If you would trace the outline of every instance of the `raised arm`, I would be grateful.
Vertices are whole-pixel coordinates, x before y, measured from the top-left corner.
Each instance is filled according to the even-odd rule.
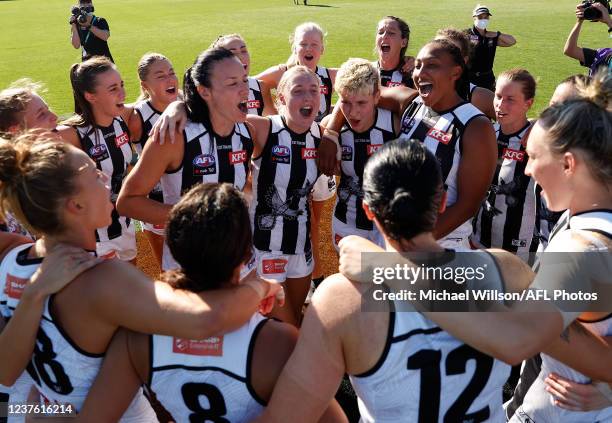
[[[576,9],[576,14],[577,20],[572,29],[567,39],[565,44],[563,53],[567,56],[575,59],[582,63],[584,62],[584,55],[582,49],[578,45],[578,37],[579,37],[583,21],[583,14],[584,10],[582,6],[578,5]]]
[[[516,40],[512,35],[508,34],[500,33],[498,41],[498,46],[501,47],[508,47],[512,46],[516,44]]]
[[[447,207],[445,211],[439,216],[434,233],[437,239],[443,238],[465,222],[469,220],[476,214],[489,187],[495,170],[497,155],[497,145],[493,128],[489,120],[481,116],[469,123],[463,135],[461,157],[457,174],[457,201],[452,205]]]
[[[494,100],[494,92],[488,89],[481,87],[476,87],[473,92],[471,99],[471,103],[487,116],[489,119],[496,120],[496,117],[493,104]]]

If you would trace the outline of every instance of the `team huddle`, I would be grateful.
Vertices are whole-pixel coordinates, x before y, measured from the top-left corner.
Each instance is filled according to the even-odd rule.
[[[77,422],[381,422],[612,422],[612,353],[605,338],[612,334],[611,311],[569,311],[548,303],[536,317],[520,304],[498,304],[488,313],[436,313],[390,300],[378,314],[361,312],[373,281],[362,278],[361,252],[417,252],[443,255],[451,266],[462,260],[489,265],[487,288],[502,292],[558,288],[589,289],[589,282],[576,277],[588,270],[581,259],[567,264],[563,271],[547,272],[545,260],[531,269],[527,253],[539,251],[608,252],[612,244],[612,79],[608,73],[566,78],[536,122],[526,118],[536,96],[536,81],[527,69],[515,68],[499,73],[493,91],[470,83],[468,73],[472,44],[467,32],[444,27],[412,57],[405,57],[410,31],[406,21],[389,15],[376,24],[376,61],[351,57],[338,68],[323,68],[324,30],[311,21],[294,28],[289,61],[250,77],[250,53],[240,34],[222,35],[185,71],[181,88],[170,58],[147,52],[137,65],[142,95],[128,105],[121,75],[110,59],[96,55],[69,69],[76,114],[59,124],[32,81],[18,81],[0,93],[0,202],[3,218],[0,249],[0,402],[7,402],[8,422],[38,420],[17,411],[18,404],[71,405]],[[324,202],[335,196],[331,240],[339,255],[341,272],[323,279],[318,244]],[[140,225],[163,272],[155,281],[137,269],[136,220]],[[609,253],[588,269],[603,286],[612,283]]]

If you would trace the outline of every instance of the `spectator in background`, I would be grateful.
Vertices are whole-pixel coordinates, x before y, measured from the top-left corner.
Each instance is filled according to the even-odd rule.
[[[94,56],[104,56],[113,61],[108,45],[107,41],[110,36],[109,26],[105,19],[94,15],[94,7],[91,0],[80,0],[78,6],[73,6],[72,13],[69,22],[71,26],[72,44],[75,49],[82,48],[82,60],[84,61]]]
[[[564,54],[579,61],[581,65],[589,68],[589,76],[591,76],[601,67],[607,68],[609,72],[612,71],[612,48],[602,48],[598,49],[582,48],[578,46],[578,39],[584,19],[584,6],[580,3],[576,8],[576,14],[577,20],[569,35],[564,48]],[[609,27],[608,32],[612,33],[612,19],[608,9],[603,5],[599,3],[594,3],[589,7],[593,7],[601,12],[601,17],[592,22],[599,22],[606,23]]]
[[[517,43],[515,39],[512,35],[502,33],[498,31],[488,31],[487,28],[490,20],[491,14],[488,8],[479,4],[473,11],[474,26],[467,30],[474,48],[473,57],[471,61],[471,66],[469,74],[470,78],[470,82],[480,87],[495,91],[495,76],[493,72],[493,65],[497,47],[510,47]]]

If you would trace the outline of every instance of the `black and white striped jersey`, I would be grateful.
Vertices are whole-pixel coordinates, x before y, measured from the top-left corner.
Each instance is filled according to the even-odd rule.
[[[549,237],[563,213],[562,211],[558,212],[550,211],[547,207],[545,199],[541,194],[542,189],[540,185],[535,184],[534,190],[535,194],[535,219],[534,242],[532,248],[539,252],[544,250],[548,243]]]
[[[141,134],[140,139],[134,142],[134,145],[138,154],[141,154],[149,137],[149,133],[156,122],[162,113],[154,108],[149,100],[144,100],[135,104],[134,107],[140,118],[141,122]],[[159,202],[163,202],[163,196],[160,183],[158,182],[148,195],[149,198]]]
[[[129,165],[132,159],[132,149],[130,145],[128,128],[122,117],[116,117],[108,127],[92,126],[75,126],[82,148],[95,163],[97,168],[106,174],[111,183],[111,198],[114,204],[119,193]],[[124,229],[130,226],[130,219],[124,216],[120,216],[114,208],[112,215],[112,224],[105,228],[96,229],[96,242],[104,242],[121,236]]]
[[[376,60],[375,62],[371,62],[378,68],[380,75],[380,82],[383,87],[390,87],[403,86],[411,88],[414,88],[414,83],[412,77],[412,72],[406,73],[401,72],[402,63],[392,70],[382,70],[379,64]]]
[[[250,77],[248,79],[249,91],[248,98],[247,102],[248,114],[257,115],[261,116],[263,114],[264,106],[264,101],[261,89],[260,82],[256,78]]]
[[[279,115],[269,117],[271,124],[270,132],[265,146],[260,156],[253,159],[253,189],[254,197],[251,207],[254,236],[254,245],[258,250],[290,254],[303,254],[311,251],[310,234],[310,209],[308,205],[308,198],[318,176],[318,170],[316,160],[320,137],[320,126],[314,122],[310,129],[302,134],[295,133],[288,128],[284,119]]]
[[[196,122],[189,122],[186,126],[184,132],[184,149],[183,160],[180,168],[172,172],[166,172],[161,178],[162,190],[165,204],[176,204],[183,193],[198,183],[230,183],[240,190],[243,190],[248,178],[249,168],[249,163],[253,149],[253,140],[244,122],[235,124],[233,132],[224,138],[216,134],[204,125]]]
[[[373,230],[373,224],[366,216],[362,208],[363,193],[362,188],[363,173],[365,165],[370,156],[375,152],[385,143],[395,138],[395,129],[393,125],[393,114],[388,110],[377,108],[375,121],[373,126],[363,133],[356,133],[347,124],[343,127],[340,136],[340,144],[342,152],[341,165],[341,178],[338,188],[334,216],[342,222],[358,229],[367,230]]]
[[[526,152],[525,137],[532,125],[529,121],[523,128],[513,134],[504,134],[501,129],[499,123],[494,124],[498,147],[498,161],[493,180],[486,197],[473,223],[474,234],[471,240],[480,248],[499,248],[516,253],[527,253],[531,251],[534,236],[535,210],[534,179],[524,174],[528,159]]]
[[[319,78],[320,82],[320,88],[321,98],[319,110],[316,120],[318,123],[326,116],[330,113],[332,105],[331,103],[333,92],[333,84],[327,68],[317,66],[315,74],[316,73]]]
[[[254,346],[259,333],[268,320],[256,313],[247,323],[237,330],[222,335],[201,340],[191,340],[159,335],[150,335],[150,360],[151,366],[150,387],[162,404],[178,422],[249,422],[260,414],[266,404],[255,392],[251,378]]]
[[[424,104],[420,97],[416,97],[403,113],[400,138],[405,140],[416,139],[421,141],[437,158],[440,163],[444,182],[447,188],[447,204],[451,207],[457,200],[457,174],[462,153],[462,136],[468,124],[474,119],[485,115],[470,103],[466,102],[460,104],[449,110],[439,113]],[[446,237],[466,239],[472,232],[471,221],[466,221]]]

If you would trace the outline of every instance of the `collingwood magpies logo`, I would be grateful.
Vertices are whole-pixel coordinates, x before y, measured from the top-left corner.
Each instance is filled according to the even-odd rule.
[[[278,192],[277,188],[273,185],[269,186],[264,195],[264,203],[269,209],[269,214],[263,214],[257,217],[257,225],[260,230],[272,230],[275,226],[277,217],[282,217],[288,220],[294,220],[304,213],[299,208],[300,199],[309,195],[314,184],[307,180],[304,188],[291,190],[287,196],[287,200],[283,202]]]
[[[520,204],[520,200],[516,195],[520,193],[521,189],[519,180],[514,179],[508,183],[505,183],[503,179],[500,179],[500,185],[492,185],[489,191],[484,207],[485,213],[494,216],[501,214],[503,212],[494,206],[494,195],[505,195],[505,204],[509,207],[514,207]]]
[[[363,192],[357,178],[345,177],[343,176],[341,180],[340,184],[338,188],[338,194],[337,192],[339,202],[346,203],[348,202],[351,196],[355,196],[360,199],[363,198]]]

